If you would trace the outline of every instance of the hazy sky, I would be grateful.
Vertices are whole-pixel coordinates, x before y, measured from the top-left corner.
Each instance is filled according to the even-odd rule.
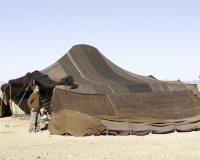
[[[0,82],[6,82],[11,79],[15,79],[35,70],[41,70],[47,67],[56,61],[66,53],[73,45],[82,44],[86,44],[94,46],[105,56],[110,60],[122,68],[137,74],[146,76],[152,75],[159,79],[167,79],[177,80],[179,77],[181,81],[190,80],[198,80],[200,73],[200,0],[59,0],[55,1],[47,0],[0,0]]]

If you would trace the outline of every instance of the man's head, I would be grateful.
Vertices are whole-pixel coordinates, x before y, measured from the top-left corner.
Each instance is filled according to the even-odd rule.
[[[39,91],[39,86],[37,84],[33,84],[31,87],[31,89],[32,89],[34,93],[38,93]]]

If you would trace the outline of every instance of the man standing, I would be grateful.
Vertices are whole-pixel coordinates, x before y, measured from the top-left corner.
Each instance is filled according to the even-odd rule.
[[[39,132],[40,130],[40,123],[41,117],[40,112],[41,104],[40,99],[39,86],[37,84],[33,84],[31,88],[32,88],[33,92],[30,96],[27,102],[28,102],[28,105],[31,110],[31,115],[29,129],[30,134],[32,131],[35,132]]]

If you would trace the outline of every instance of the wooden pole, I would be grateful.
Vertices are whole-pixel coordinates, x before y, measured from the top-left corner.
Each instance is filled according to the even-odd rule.
[[[11,84],[9,82],[10,94],[10,101],[9,99],[10,103],[10,106],[12,113],[14,112],[12,102],[12,97],[11,92],[12,94]]]

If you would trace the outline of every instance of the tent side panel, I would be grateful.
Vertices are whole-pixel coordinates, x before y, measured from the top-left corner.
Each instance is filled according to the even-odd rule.
[[[52,107],[51,112],[53,112],[55,113],[60,111],[64,109],[68,109],[83,113],[93,116],[94,115],[110,115],[114,116],[115,115],[115,111],[107,95],[93,94],[80,94],[71,92],[57,88],[56,88],[52,97]]]
[[[109,96],[116,110],[116,116],[121,117],[145,117],[159,119],[179,119],[197,116],[198,115],[200,115],[200,99],[191,93],[191,91],[185,90],[186,91],[174,92],[162,92],[158,93],[156,92],[148,93],[126,94],[109,94]]]

